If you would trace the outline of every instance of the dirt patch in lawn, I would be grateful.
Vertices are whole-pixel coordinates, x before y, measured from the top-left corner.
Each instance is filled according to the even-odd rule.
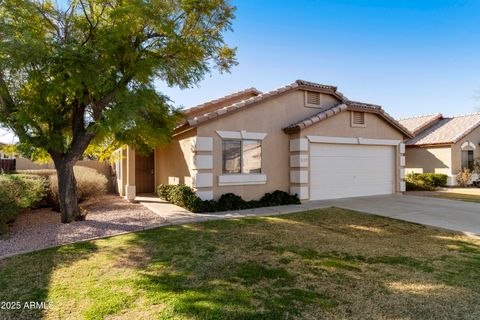
[[[463,235],[391,219],[335,208],[271,217],[236,219],[167,227],[100,240],[80,243],[7,259],[0,263],[0,301],[51,301],[54,307],[49,310],[0,311],[0,318],[28,319],[42,317],[49,319],[69,318],[102,319],[165,319],[442,319],[480,319],[480,241]]]
[[[49,208],[44,208],[26,211],[20,214],[10,227],[9,239],[0,240],[0,257],[15,253],[36,250],[62,244],[65,244],[92,238],[113,235],[130,231],[142,230],[147,227],[158,226],[166,223],[166,220],[139,204],[130,203],[117,195],[105,195],[82,203],[82,208],[86,209],[88,213],[85,221],[73,222],[69,224],[62,224],[60,220],[60,213],[54,211]]]

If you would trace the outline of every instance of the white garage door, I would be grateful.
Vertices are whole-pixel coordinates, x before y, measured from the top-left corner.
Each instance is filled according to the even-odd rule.
[[[379,146],[336,144],[311,144],[310,153],[310,200],[316,200],[363,196],[387,194],[394,193],[395,169],[394,147],[390,146]]]

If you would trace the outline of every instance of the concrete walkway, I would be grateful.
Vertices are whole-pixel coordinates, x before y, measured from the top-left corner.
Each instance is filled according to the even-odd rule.
[[[140,203],[167,220],[170,224],[180,224],[212,220],[256,216],[270,216],[323,208],[336,207],[412,222],[455,231],[459,231],[469,235],[480,235],[480,204],[451,200],[426,197],[395,195],[351,198],[332,200],[312,201],[298,205],[282,206],[205,214],[196,214],[174,205],[165,202],[154,196],[136,197]]]
[[[293,205],[269,207],[234,211],[230,211],[210,213],[193,213],[185,209],[162,200],[158,197],[153,195],[143,195],[135,197],[137,201],[166,220],[171,224],[181,224],[206,221],[232,218],[236,218],[258,216],[271,216],[297,212],[315,209],[332,207],[328,204],[308,202],[300,205]]]

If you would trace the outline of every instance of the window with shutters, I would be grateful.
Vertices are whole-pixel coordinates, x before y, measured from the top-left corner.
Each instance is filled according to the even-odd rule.
[[[364,127],[366,126],[365,119],[365,114],[364,112],[354,111],[352,112],[351,113],[351,126],[354,127]]]
[[[305,91],[305,106],[310,107],[320,108],[321,106],[321,94],[318,92],[309,91]]]

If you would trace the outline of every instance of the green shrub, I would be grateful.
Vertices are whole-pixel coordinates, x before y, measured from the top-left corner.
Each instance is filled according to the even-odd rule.
[[[171,189],[170,187],[169,195],[167,196],[170,202],[179,206],[186,208],[190,207],[190,204],[194,199],[196,197],[198,198],[193,190],[193,189],[188,186],[183,184],[178,184],[180,185],[174,185]]]
[[[77,186],[77,196],[78,202],[81,202],[98,195],[104,194],[107,192],[108,184],[108,179],[104,175],[99,173],[94,169],[81,166],[75,166],[74,170]],[[48,177],[50,182],[49,189],[49,202],[55,209],[59,210],[58,187],[58,179],[56,174],[53,174]]]
[[[23,209],[34,207],[44,198],[47,190],[47,180],[42,177],[21,174],[13,174],[11,175],[0,175],[0,234],[3,234],[7,232],[7,223],[13,221],[19,212]]]
[[[223,194],[218,201],[212,200],[202,200],[197,196],[192,188],[183,184],[177,185],[164,185],[162,184],[157,187],[157,194],[163,199],[171,203],[182,207],[192,212],[213,212],[233,210],[238,210],[250,208],[256,208],[266,206],[271,206],[293,204],[299,204],[300,201],[297,195],[291,195],[282,191],[273,191],[275,192],[265,194],[260,200],[245,201],[239,196],[232,193]]]
[[[249,207],[246,201],[244,200],[239,196],[233,193],[226,193],[221,196],[217,202],[217,210],[215,211],[223,211],[236,210],[245,209]]]
[[[170,192],[173,187],[175,187],[175,185],[170,185],[160,184],[157,188],[157,193],[160,198],[167,201],[170,201]]]
[[[415,173],[411,173],[406,175],[405,182],[406,180],[406,186],[408,191],[430,191],[435,189],[438,187],[442,187],[446,186],[447,182],[448,176],[444,174],[424,173],[425,174]]]
[[[264,206],[290,205],[291,204],[300,204],[300,201],[297,195],[290,195],[289,193],[282,191],[277,190],[271,193],[267,193],[260,199],[260,203]]]

